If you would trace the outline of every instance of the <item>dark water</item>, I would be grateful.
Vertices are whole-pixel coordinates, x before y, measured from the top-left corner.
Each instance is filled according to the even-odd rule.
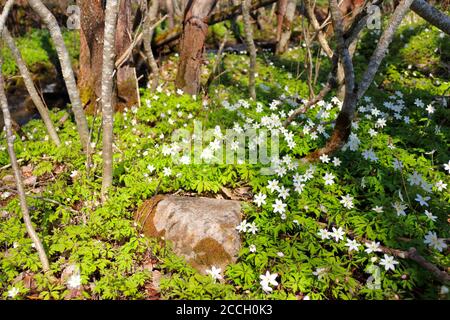
[[[26,89],[23,84],[15,85],[10,84],[7,89],[6,95],[7,95],[9,109],[11,113],[12,118],[18,125],[22,126],[26,124],[31,120],[40,118],[39,112],[35,107]],[[54,79],[48,78],[48,83],[37,86],[43,97],[45,102],[49,109],[56,108],[65,108],[69,102],[67,93],[61,79]],[[0,126],[3,127],[4,123],[3,116],[0,111]]]

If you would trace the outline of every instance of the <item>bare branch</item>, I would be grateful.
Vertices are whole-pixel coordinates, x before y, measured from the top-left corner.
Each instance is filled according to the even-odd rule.
[[[441,30],[446,33],[450,35],[450,17],[444,13],[434,7],[423,0],[415,0],[411,5],[411,9],[420,16],[428,22]]]
[[[316,33],[317,37],[317,39],[322,48],[329,58],[332,58],[333,54],[333,51],[329,45],[321,28],[314,12],[314,9],[311,3],[311,0],[305,0],[304,3],[306,11],[306,15]]]
[[[316,161],[322,154],[331,154],[340,149],[346,141],[347,141],[351,131],[351,124],[354,116],[357,100],[354,69],[352,59],[347,45],[344,38],[344,33],[343,18],[337,0],[329,0],[330,8],[337,45],[337,49],[339,56],[339,60],[342,64],[345,77],[345,93],[342,108],[336,120],[336,123],[332,135],[324,147],[313,152],[301,160],[304,162]]]
[[[320,92],[319,92],[317,96],[310,100],[303,106],[296,109],[285,121],[283,125],[286,127],[295,120],[295,118],[302,114],[306,113],[309,109],[321,100],[323,100],[328,93],[333,89],[343,84],[344,83],[338,83],[335,76],[336,74],[338,57],[336,55],[333,59],[333,69],[328,76],[327,82]]]
[[[414,261],[424,268],[432,273],[434,277],[442,283],[446,283],[450,281],[450,277],[448,273],[439,269],[438,267],[427,260],[422,256],[418,252],[416,248],[412,247],[407,251],[385,247],[379,247],[384,253],[392,255],[402,259],[409,259]],[[367,242],[369,241],[364,241]]]
[[[443,283],[447,283],[450,281],[450,277],[448,273],[444,271],[442,271],[436,266],[428,261],[423,257],[419,254],[415,248],[410,248],[407,253],[406,257],[416,262],[421,266],[432,273],[435,277],[438,280]]]
[[[45,124],[50,137],[54,143],[58,146],[62,143],[61,142],[51,119],[49,115],[48,108],[45,106],[41,97],[37,91],[32,79],[31,75],[25,63],[19,50],[15,44],[16,43],[5,26],[3,33],[3,37],[9,48],[15,60],[25,84],[26,87],[34,104],[38,110],[44,123]]]
[[[28,0],[30,7],[36,12],[46,25],[49,31],[55,46],[61,66],[62,72],[67,89],[68,94],[71,102],[77,128],[82,146],[85,152],[89,154],[89,132],[87,120],[83,108],[73,69],[71,64],[71,60],[62,35],[61,30],[56,19],[47,7],[43,4],[41,0]]]
[[[345,82],[346,86],[344,102],[341,111],[337,117],[335,127],[332,135],[324,147],[313,152],[301,160],[304,162],[316,161],[322,154],[332,154],[341,148],[348,139],[351,132],[351,126],[358,100],[363,96],[373,80],[392,40],[396,30],[399,26],[401,21],[414,0],[402,0],[395,10],[388,23],[388,27],[383,33],[373,54],[369,62],[369,65],[363,77],[359,89],[356,87],[353,66],[348,47],[351,43],[345,40],[343,30],[341,13],[337,4],[337,0],[330,0],[330,8],[332,15],[340,61],[342,61],[345,73]]]
[[[360,86],[358,90],[358,99],[364,96],[365,93],[370,86],[387,52],[388,48],[394,37],[395,33],[414,0],[402,0],[397,7],[394,12],[388,23],[387,29],[384,31],[370,60],[367,68],[360,82]]]
[[[78,215],[79,211],[75,210],[74,209],[63,204],[62,203],[55,200],[40,196],[34,196],[27,194],[25,196],[32,199],[39,200],[46,202],[63,207],[67,210]],[[0,190],[6,190],[10,192],[12,192],[16,194],[19,194],[19,191],[15,189],[9,188],[0,188]]]
[[[242,14],[242,10],[241,5],[237,5],[225,10],[211,14],[211,16],[207,17],[205,23],[211,25],[230,19],[241,14]],[[161,34],[155,37],[155,46],[160,47],[168,44],[176,40],[181,37],[182,33],[182,29],[180,26],[176,26],[176,27],[169,31]],[[278,0],[253,0],[249,11],[253,11],[265,6],[275,3]]]
[[[2,34],[7,18],[12,7],[14,3],[14,0],[8,0],[5,4],[3,8],[3,10],[0,16],[0,34]]]
[[[125,51],[115,62],[115,67],[116,69],[120,69],[127,61],[130,57],[135,47],[142,43],[142,41],[144,38],[144,30],[136,35],[134,39]],[[168,17],[166,14],[165,16],[160,19],[152,25],[149,26],[150,30],[152,31]]]
[[[284,123],[285,128],[298,116],[306,112],[314,105],[325,97],[332,90],[343,85],[344,85],[344,74],[342,74],[336,78],[336,74],[343,71],[343,69],[338,67],[338,57],[329,46],[328,42],[322,34],[322,43],[318,36],[318,39],[324,52],[329,49],[331,51],[327,54],[333,61],[333,65],[332,70],[328,76],[326,84],[316,97],[303,106],[295,110]],[[352,24],[348,30],[344,35],[344,43],[345,47],[350,47],[358,37],[366,25],[368,16],[367,17],[367,12],[361,11],[355,18]],[[301,11],[308,16],[307,17],[318,35],[322,33],[322,28],[319,24],[315,16],[314,11],[309,0],[305,0],[305,8]],[[379,0],[373,4],[380,5],[384,0]]]

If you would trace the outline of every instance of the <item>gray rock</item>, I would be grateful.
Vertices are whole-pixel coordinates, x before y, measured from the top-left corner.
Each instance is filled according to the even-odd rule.
[[[236,261],[241,245],[240,236],[235,227],[240,224],[242,219],[240,202],[236,201],[206,198],[198,198],[174,196],[157,196],[143,203],[136,215],[136,219],[142,227],[145,235],[152,237],[158,237],[170,241],[173,245],[173,249],[176,254],[185,258],[187,262],[202,273],[213,266],[224,269],[228,265]]]

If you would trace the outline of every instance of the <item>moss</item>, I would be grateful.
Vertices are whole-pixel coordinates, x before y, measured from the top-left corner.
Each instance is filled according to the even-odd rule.
[[[401,58],[406,64],[415,66],[420,71],[424,73],[445,73],[446,71],[444,62],[450,58],[450,44],[449,37],[434,28],[424,28],[422,27],[419,33],[411,37],[410,42],[403,47],[400,51]]]
[[[142,227],[142,231],[146,236],[159,238],[165,235],[165,229],[159,232],[154,224],[154,218],[156,210],[158,203],[164,199],[164,196],[158,195],[144,202],[140,207],[136,213],[135,217],[135,221],[137,221]]]
[[[79,87],[81,101],[84,107],[86,105],[85,110],[86,114],[91,115],[93,115],[95,110],[95,103],[92,103],[92,101],[96,101],[96,97],[95,92],[93,86],[87,85],[83,85]]]
[[[22,37],[15,38],[16,44],[22,55],[25,62],[32,73],[36,73],[43,67],[50,68],[57,62],[57,56],[48,30],[36,29]],[[79,36],[77,31],[73,31],[63,30],[63,35],[65,43],[71,57],[71,60],[74,67],[76,69],[78,65],[79,49]],[[18,74],[18,69],[10,52],[5,43],[0,51],[0,52],[4,59],[2,70],[5,76],[12,76]]]
[[[123,67],[119,72],[121,75],[117,84],[118,95],[118,99],[116,107],[116,111],[122,112],[126,108],[130,108],[139,105],[139,95],[138,84],[136,76],[135,70],[131,68]]]
[[[45,31],[36,30],[31,33],[25,37],[15,39],[17,47],[20,51],[25,62],[29,68],[31,72],[35,72],[35,66],[39,66],[43,65],[50,66],[50,61],[48,52],[42,47],[41,42],[42,38],[50,36]],[[12,56],[8,47],[4,44],[2,50],[1,48],[1,53],[4,58],[4,61],[2,70],[5,76],[12,76],[18,74],[18,69],[16,64]]]
[[[191,259],[189,262],[193,267],[198,268],[201,266],[224,265],[228,264],[232,261],[232,257],[227,253],[222,245],[213,238],[208,237],[198,242],[194,248],[194,251],[196,255],[196,259]]]
[[[82,103],[85,104],[89,102],[92,98],[94,94],[94,90],[93,90],[92,86],[83,86],[79,88],[80,92],[80,95]]]

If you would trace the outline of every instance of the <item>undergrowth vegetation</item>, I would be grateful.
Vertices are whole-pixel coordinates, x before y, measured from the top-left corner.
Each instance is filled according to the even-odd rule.
[[[399,31],[399,37],[409,39],[406,47],[395,42],[376,82],[360,105],[350,140],[343,150],[331,157],[321,157],[320,163],[304,165],[295,161],[325,143],[340,107],[340,101],[331,97],[319,103],[286,129],[281,126],[286,117],[308,97],[308,89],[302,69],[303,47],[295,47],[280,58],[263,51],[258,55],[257,102],[246,101],[248,56],[238,53],[226,53],[220,67],[225,71],[211,86],[207,97],[191,97],[175,91],[168,80],[153,93],[142,88],[142,105],[115,116],[114,191],[105,206],[100,206],[101,172],[101,153],[95,153],[87,171],[74,123],[69,119],[57,129],[63,144],[59,149],[51,145],[41,120],[32,120],[23,128],[24,136],[16,139],[16,153],[29,175],[38,179],[27,187],[32,218],[51,260],[52,275],[41,275],[39,259],[21,221],[20,207],[12,186],[1,186],[0,235],[0,294],[6,299],[14,289],[16,298],[62,299],[66,298],[133,299],[160,297],[169,299],[376,299],[449,298],[448,289],[429,272],[415,262],[386,252],[386,248],[407,250],[412,246],[429,261],[442,269],[449,268],[448,250],[450,199],[449,109],[440,98],[449,91],[448,71],[440,62],[449,52],[449,37],[423,24],[407,24]],[[201,275],[172,253],[169,244],[145,238],[133,220],[134,211],[143,201],[158,193],[169,194],[180,190],[213,198],[222,188],[249,187],[253,196],[244,206],[245,221],[238,227],[242,235],[243,244],[238,262],[221,271],[222,279]],[[177,164],[173,160],[179,146],[170,139],[177,128],[193,131],[196,121],[216,133],[203,146],[214,151],[214,146],[223,146],[225,129],[231,129],[240,134],[252,128],[264,128],[280,136],[280,160],[271,174],[261,174],[263,165],[238,164],[232,165],[208,163],[213,160],[212,153],[205,152],[204,164]],[[90,116],[89,120],[93,134],[92,147],[98,150],[102,139],[97,135],[102,119]],[[47,61],[44,52],[24,50],[28,63]],[[3,135],[0,146],[0,168],[9,162]],[[355,57],[356,64],[364,66],[373,47],[367,47],[367,54]],[[65,276],[70,268],[76,268],[81,278],[68,280]],[[56,124],[65,111],[52,109],[51,116]],[[78,293],[71,290],[70,281],[80,281],[82,285]],[[13,73],[14,65],[5,62],[6,73]],[[31,48],[40,38],[33,34],[29,40]],[[325,63],[319,81],[331,67]],[[174,66],[178,57],[172,57],[165,64]],[[1,170],[0,179],[8,174],[7,170]],[[438,48],[439,52],[428,51],[428,47]],[[163,67],[166,77],[174,77]],[[210,55],[211,67],[216,56]]]
[[[49,33],[47,30],[35,29],[32,32],[23,37],[16,38],[16,46],[20,51],[24,60],[31,72],[35,72],[45,67],[50,68],[52,65],[58,58]],[[64,30],[63,34],[64,40],[72,60],[72,63],[75,67],[78,63],[79,47],[79,36],[78,32]],[[4,61],[3,62],[2,70],[5,77],[18,75],[18,68],[7,46],[2,46],[1,51],[0,49]]]

